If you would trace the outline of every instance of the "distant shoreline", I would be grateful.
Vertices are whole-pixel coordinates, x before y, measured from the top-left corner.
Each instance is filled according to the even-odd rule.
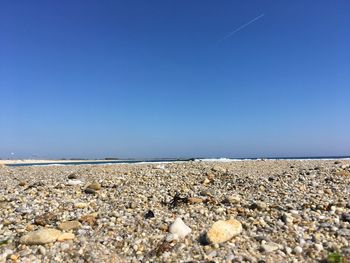
[[[288,160],[346,160],[350,159],[349,156],[327,156],[323,157],[288,157],[266,158],[181,158],[165,158],[143,159],[102,159],[28,159],[6,160],[0,160],[0,165],[19,166],[44,165],[83,165],[88,164],[92,165],[105,164],[117,164],[150,163],[173,162],[177,162],[181,161],[184,162],[188,161],[207,162],[225,162],[248,161],[265,161]]]
[[[18,159],[20,160],[0,160],[0,164],[25,164],[34,163],[32,164],[39,163],[64,163],[71,162],[69,163],[82,162],[107,162],[105,163],[111,162],[111,160],[99,159],[89,159],[91,160],[83,159],[76,159],[72,160],[66,159],[67,160],[57,159],[40,159],[42,160],[36,159],[22,159],[24,160]],[[125,161],[123,160],[117,160],[120,161]]]

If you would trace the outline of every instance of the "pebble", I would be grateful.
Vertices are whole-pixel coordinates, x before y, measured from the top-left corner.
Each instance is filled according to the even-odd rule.
[[[267,253],[274,252],[272,251],[278,250],[280,249],[280,245],[272,242],[267,242],[265,243],[266,242],[262,243],[261,247],[263,251],[265,251]]]
[[[203,201],[203,199],[202,198],[190,197],[189,196],[188,201],[190,204],[196,204],[204,202]]]
[[[350,213],[344,213],[341,215],[341,219],[342,221],[350,223]]]
[[[220,220],[214,223],[207,233],[206,235],[208,242],[215,244],[217,244],[225,242],[230,240],[235,236],[239,235],[242,231],[242,224],[238,221],[234,219],[233,219],[225,221],[221,220]]]
[[[45,255],[46,253],[46,248],[40,245],[38,248],[38,249],[40,253],[40,254]]]
[[[170,242],[174,240],[178,240],[179,238],[177,234],[169,233],[168,233],[165,238],[166,243],[167,242]]]
[[[82,209],[87,208],[89,204],[88,203],[78,202],[80,203],[75,203],[74,206],[75,208]]]
[[[75,174],[70,174],[68,177],[68,179],[76,179],[79,177]]]
[[[258,202],[254,202],[251,206],[251,209],[255,209],[264,210],[267,208],[267,204],[266,203],[261,201],[256,201]]]
[[[337,231],[338,235],[343,236],[350,237],[350,229],[347,229],[343,228],[345,229],[340,229]]]
[[[169,228],[169,232],[173,234],[178,236],[181,239],[185,238],[186,236],[190,234],[192,230],[184,223],[182,219],[178,217],[170,226]]]
[[[79,221],[84,223],[88,223],[91,226],[96,224],[97,218],[97,214],[95,213],[92,214],[84,215],[79,218]]]
[[[101,185],[97,182],[94,182],[87,186],[88,189],[96,190],[100,190],[101,189]]]
[[[284,249],[287,254],[291,254],[292,253],[292,249],[290,247],[286,246],[285,247]]]
[[[59,224],[58,228],[63,231],[67,231],[79,228],[81,227],[81,225],[79,221],[75,221],[75,220],[73,221],[66,221]]]
[[[293,224],[293,219],[292,215],[288,213],[284,213],[282,216],[282,221],[286,224]]]
[[[317,251],[322,251],[323,249],[323,245],[321,244],[316,244],[314,245]]]
[[[63,242],[61,241],[71,240],[75,238],[75,235],[71,233],[62,233],[62,234],[58,236],[57,241]]]
[[[227,196],[224,201],[225,202],[231,204],[236,204],[240,202],[241,201],[241,197],[238,195],[230,195],[232,196]]]
[[[87,187],[84,191],[85,193],[95,195],[96,193],[96,191],[92,189],[88,188]]]
[[[145,218],[148,219],[156,217],[155,216],[153,211],[151,210],[150,210],[145,214]]]
[[[74,180],[69,180],[67,181],[67,185],[74,186],[79,185],[83,183],[82,181],[73,179]]]
[[[23,236],[19,239],[21,244],[32,245],[40,245],[55,242],[60,235],[61,235],[61,231],[55,229],[47,228],[46,229],[42,229],[28,233],[27,235]]]
[[[303,251],[302,247],[299,246],[295,246],[297,247],[294,247],[293,252],[296,254],[301,254]]]

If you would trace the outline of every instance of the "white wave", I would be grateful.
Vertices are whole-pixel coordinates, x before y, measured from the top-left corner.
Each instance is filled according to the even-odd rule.
[[[157,161],[151,162],[153,161],[143,161],[143,162],[127,163],[128,164],[164,164],[175,163],[172,161],[163,161],[161,162]],[[181,161],[177,161],[175,162],[179,162]]]
[[[195,161],[213,162],[229,162],[240,161],[244,161],[240,159],[236,159],[222,158],[209,158],[207,159],[195,159]],[[249,160],[251,159],[247,159],[245,160]]]
[[[34,165],[28,164],[28,166],[66,166],[66,164],[32,164]]]

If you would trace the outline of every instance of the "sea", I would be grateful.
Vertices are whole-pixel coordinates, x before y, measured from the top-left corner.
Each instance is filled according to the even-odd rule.
[[[329,160],[350,159],[350,156],[318,156],[316,157],[279,157],[257,158],[181,158],[171,159],[167,158],[161,159],[138,159],[116,160],[100,160],[78,161],[69,161],[71,160],[63,161],[52,162],[38,163],[25,163],[7,164],[7,166],[15,167],[26,166],[53,166],[76,165],[98,165],[121,164],[126,164],[149,163],[163,163],[184,162],[191,161],[200,162],[204,161],[209,162],[231,162],[238,161],[261,160]]]

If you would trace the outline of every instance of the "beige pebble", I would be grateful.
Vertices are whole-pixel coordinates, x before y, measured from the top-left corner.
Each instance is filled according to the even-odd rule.
[[[60,235],[57,239],[57,241],[63,242],[61,241],[71,240],[75,238],[75,235],[71,233],[64,233]]]
[[[225,221],[221,220],[220,220],[214,223],[207,233],[207,238],[210,243],[217,244],[225,242],[231,239],[242,232],[242,226],[240,222],[234,219],[233,219]]]
[[[81,225],[79,221],[66,221],[64,222],[63,222],[57,227],[61,230],[67,231],[79,228],[81,227]]]
[[[45,228],[47,229],[42,229],[32,232],[31,232],[26,235],[21,237],[20,239],[20,243],[28,245],[38,245],[50,243],[55,242],[60,235],[61,235],[61,231],[60,231],[56,229],[49,228]]]

